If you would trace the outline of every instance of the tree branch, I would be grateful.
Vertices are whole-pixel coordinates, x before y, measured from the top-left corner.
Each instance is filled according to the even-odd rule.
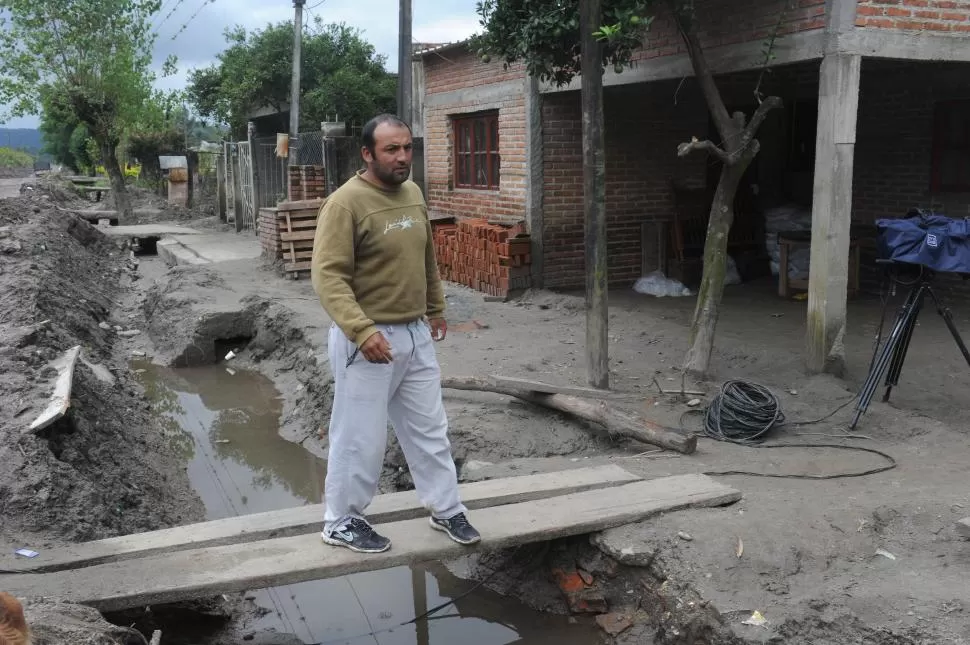
[[[681,143],[678,147],[678,157],[684,157],[695,151],[705,151],[716,157],[726,164],[730,164],[732,160],[729,154],[709,140],[700,141],[694,136],[691,141],[687,143]]]
[[[748,124],[743,128],[740,138],[739,146],[736,152],[740,154],[746,151],[771,110],[783,107],[783,102],[781,98],[776,96],[770,96],[763,101],[756,110]]]
[[[733,123],[715,82],[702,47],[692,24],[686,24],[672,1],[670,7],[681,35],[685,42],[695,76],[699,84],[718,132],[727,149],[732,149],[731,142],[735,139],[738,133]]]

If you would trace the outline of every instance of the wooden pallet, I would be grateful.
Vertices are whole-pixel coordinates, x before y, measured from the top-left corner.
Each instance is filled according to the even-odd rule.
[[[318,214],[325,200],[321,199],[279,203],[277,209],[277,215],[281,241],[283,249],[284,271],[294,279],[298,279],[309,271],[310,267]]]

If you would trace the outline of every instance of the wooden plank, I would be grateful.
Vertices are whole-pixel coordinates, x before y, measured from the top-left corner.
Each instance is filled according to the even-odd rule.
[[[586,387],[567,385],[550,384],[526,379],[492,374],[488,378],[497,385],[546,394],[561,394],[599,399],[608,399],[629,398],[631,395],[608,390],[604,390]]]
[[[281,212],[286,211],[320,209],[327,199],[314,199],[312,200],[303,200],[282,202],[277,205],[277,210]]]
[[[284,264],[284,271],[288,272],[307,271],[311,269],[311,261],[303,261],[301,262],[293,262]]]
[[[299,219],[304,220],[309,219],[316,220],[318,217],[318,213],[315,209],[310,211],[281,211],[277,213],[277,219],[283,219],[287,217],[294,219]]]
[[[205,522],[167,529],[111,538],[43,551],[28,562],[11,557],[0,558],[0,570],[33,571],[56,571],[205,546],[214,546],[296,535],[310,531],[320,526],[324,511],[322,503]],[[459,487],[464,505],[472,509],[543,499],[552,496],[605,488],[640,480],[616,464],[463,484]],[[418,518],[426,513],[414,490],[376,496],[368,510],[368,518],[376,524]]]
[[[281,232],[281,237],[282,241],[286,242],[308,240],[313,240],[315,237],[315,230],[308,230],[310,231],[288,232]]]
[[[413,519],[381,525],[381,532],[392,540],[393,547],[386,553],[363,555],[323,544],[318,533],[169,553],[53,573],[0,576],[0,588],[20,598],[47,596],[88,605],[102,611],[115,611],[295,583],[434,560],[453,559],[479,549],[492,550],[600,531],[645,519],[659,513],[694,506],[717,506],[736,502],[742,494],[703,475],[682,475],[628,484],[607,490],[596,490],[478,510],[471,517],[484,536],[479,547],[462,547],[428,526],[427,519]]]
[[[55,383],[54,391],[45,410],[32,423],[26,432],[35,433],[49,426],[64,416],[69,408],[75,366],[81,351],[81,346],[79,345],[68,350],[49,365],[58,371]]]

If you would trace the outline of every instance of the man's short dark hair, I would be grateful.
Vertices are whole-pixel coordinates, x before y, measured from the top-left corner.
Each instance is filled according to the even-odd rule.
[[[390,123],[394,125],[406,127],[412,133],[411,126],[395,115],[387,113],[376,116],[364,125],[361,136],[361,144],[374,154],[376,145],[375,134],[376,130],[381,124]]]

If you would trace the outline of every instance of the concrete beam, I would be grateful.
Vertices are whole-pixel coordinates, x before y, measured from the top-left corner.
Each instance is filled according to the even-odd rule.
[[[838,51],[843,54],[860,55],[865,57],[904,60],[970,62],[970,45],[966,36],[951,36],[914,32],[908,32],[880,29],[857,28],[852,32],[841,35],[838,40]]]
[[[487,84],[482,86],[458,89],[445,92],[429,93],[425,95],[425,107],[433,107],[472,103],[476,104],[476,110],[482,109],[480,104],[492,102],[499,103],[511,96],[521,96],[524,90],[522,80],[513,80],[500,83]]]
[[[843,343],[846,326],[847,294],[854,152],[861,72],[861,57],[857,55],[832,54],[825,57],[821,65],[818,125],[814,184],[807,331],[807,367],[814,372],[829,372],[841,375],[845,369],[845,355]]]
[[[621,74],[615,73],[612,68],[605,70],[603,81],[605,87],[693,77],[693,71],[689,58],[685,53],[637,62],[633,68],[624,70]],[[821,59],[825,54],[828,35],[824,30],[816,30],[777,38],[773,52],[776,57],[771,63],[772,67]],[[760,69],[764,64],[764,42],[759,41],[707,49],[705,52],[716,75]],[[540,85],[541,93],[554,93],[581,89],[581,77],[577,77],[568,85],[559,87],[547,82]]]
[[[542,121],[542,99],[536,79],[527,76],[525,83],[526,107],[526,150],[527,170],[526,217],[531,239],[531,259],[532,287],[542,288],[544,267],[544,246],[543,242],[544,224],[543,198],[544,190],[544,155]]]

